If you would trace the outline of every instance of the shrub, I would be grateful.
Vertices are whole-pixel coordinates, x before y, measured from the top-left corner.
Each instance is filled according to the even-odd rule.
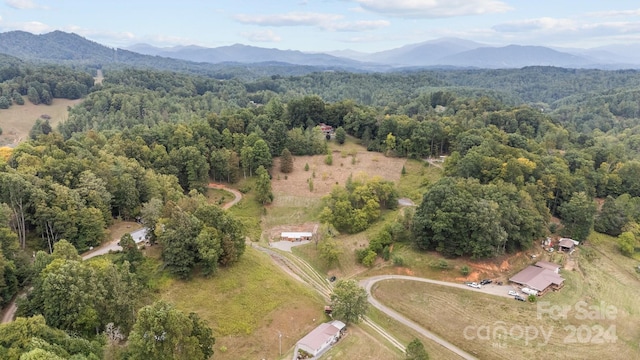
[[[394,255],[393,258],[393,262],[394,266],[397,266],[401,267],[405,265],[405,261],[404,258],[398,255]]]
[[[460,271],[463,276],[467,276],[470,272],[470,270],[468,266],[466,265],[464,265],[461,269]]]
[[[304,171],[309,171],[309,165],[310,164],[306,163],[305,162]]]
[[[325,160],[325,164],[331,166],[333,163],[333,157],[331,152],[329,152],[326,157]]]
[[[530,294],[529,296],[528,294],[527,300],[532,303],[536,302],[537,300],[537,296],[532,294]]]
[[[377,255],[373,250],[367,249],[366,252],[365,256],[362,261],[362,264],[368,267],[370,267],[374,265]]]

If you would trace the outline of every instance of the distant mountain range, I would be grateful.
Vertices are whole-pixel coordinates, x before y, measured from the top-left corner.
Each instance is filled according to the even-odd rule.
[[[288,65],[297,66],[300,72],[307,72],[314,68],[318,70],[385,71],[410,67],[475,68],[518,68],[530,66],[552,66],[568,68],[598,68],[605,69],[640,68],[640,45],[624,46],[614,45],[591,49],[572,49],[513,45],[497,47],[456,38],[445,38],[413,44],[375,53],[364,53],[347,50],[324,53],[307,53],[298,51],[256,47],[238,44],[213,48],[194,46],[184,46],[160,48],[145,44],[137,44],[124,49],[113,49],[86,39],[76,34],[57,31],[41,35],[20,31],[0,33],[0,53],[11,55],[21,59],[54,62],[82,63],[89,65],[120,64],[147,66],[163,69],[189,69],[193,71],[204,71],[212,68],[211,64],[262,64],[271,68],[278,67],[282,69]]]

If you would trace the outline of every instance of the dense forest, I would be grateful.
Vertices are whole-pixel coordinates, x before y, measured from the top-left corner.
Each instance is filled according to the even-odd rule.
[[[10,326],[32,326],[46,345],[38,348],[60,357],[99,358],[100,333],[132,338],[131,358],[144,353],[144,326],[151,318],[175,311],[167,304],[154,304],[133,315],[144,302],[145,286],[144,259],[130,246],[119,260],[83,263],[77,254],[104,241],[106,227],[116,219],[140,220],[150,231],[151,241],[163,244],[162,258],[168,270],[179,277],[214,276],[219,266],[232,266],[244,252],[245,229],[243,223],[204,200],[202,193],[211,179],[233,183],[244,177],[259,176],[267,184],[260,202],[270,202],[267,171],[277,156],[327,154],[326,138],[317,125],[327,124],[359,140],[368,149],[390,157],[425,158],[446,155],[443,179],[430,185],[414,215],[377,238],[362,256],[382,253],[390,241],[409,241],[420,250],[436,250],[447,256],[486,258],[527,248],[550,231],[552,215],[562,220],[562,234],[583,242],[591,229],[623,238],[633,248],[640,226],[640,101],[640,74],[634,71],[573,70],[541,67],[516,70],[436,70],[380,74],[321,72],[298,76],[271,75],[257,80],[226,79],[152,70],[116,69],[106,71],[103,83],[94,85],[92,75],[81,68],[31,64],[2,57],[0,64],[0,107],[22,106],[24,96],[31,104],[48,103],[54,98],[84,98],[83,102],[70,110],[69,118],[54,129],[47,122],[37,121],[29,137],[0,162],[0,301],[5,305],[22,286],[34,288],[20,307],[20,314],[32,316],[27,324],[16,322]],[[377,219],[382,210],[395,208],[398,194],[390,183],[374,178],[368,182],[357,180],[333,191],[320,218],[345,232],[360,232]],[[175,314],[191,325],[183,335],[202,345],[192,358],[207,358],[213,339],[196,315]],[[75,345],[73,354],[60,350],[72,342],[58,328],[90,339]],[[2,358],[19,358],[11,343],[0,343]],[[122,303],[117,293],[139,294]],[[20,250],[28,248],[37,251],[32,260]],[[595,206],[594,198],[604,199],[601,209]]]

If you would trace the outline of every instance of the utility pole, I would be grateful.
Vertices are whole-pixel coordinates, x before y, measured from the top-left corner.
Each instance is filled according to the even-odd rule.
[[[281,345],[282,333],[279,331],[278,330],[279,336],[279,350],[280,358],[282,355],[282,343]]]

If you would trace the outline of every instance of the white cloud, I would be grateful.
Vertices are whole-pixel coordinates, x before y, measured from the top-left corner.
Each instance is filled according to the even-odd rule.
[[[34,1],[30,0],[5,0],[5,4],[12,8],[24,10],[22,9],[47,9],[45,8],[47,7],[36,4]]]
[[[640,16],[640,9],[634,9],[630,10],[615,10],[596,12],[586,13],[584,16],[603,18],[618,17],[630,17],[628,16],[635,17]]]
[[[328,30],[336,31],[353,32],[357,32],[369,30],[373,30],[389,26],[391,22],[384,20],[373,20],[369,21],[363,20],[364,21],[344,22],[338,22],[326,24],[322,27]]]
[[[28,22],[12,23],[7,23],[3,22],[3,27],[6,31],[17,30],[24,31],[36,34],[40,34],[52,31],[53,30],[49,25],[36,21],[32,21]]]
[[[265,31],[249,32],[244,32],[240,34],[250,41],[255,42],[281,42],[281,37],[270,30]]]
[[[442,18],[459,16],[489,14],[490,13],[500,13],[508,11],[512,9],[508,4],[498,0],[392,0],[350,0],[357,3],[364,9],[369,11],[383,14],[389,16],[405,18]]]
[[[568,35],[572,34],[584,37],[595,36],[605,36],[635,33],[640,35],[640,22],[627,21],[609,22],[586,22],[572,19],[560,18],[546,18],[530,19],[517,21],[513,21],[497,25],[491,29],[501,33],[514,33],[551,34],[559,36],[564,34]]]
[[[233,17],[241,23],[262,26],[311,26],[330,31],[344,31],[346,32],[371,30],[389,26],[391,22],[383,20],[343,21],[343,15],[320,13],[297,12],[269,15],[254,15],[240,14]]]
[[[504,23],[493,26],[493,29],[499,32],[525,32],[541,30],[550,30],[559,31],[574,30],[580,26],[575,21],[570,19],[544,17],[543,18],[519,20]]]
[[[317,26],[341,19],[341,15],[317,13],[299,12],[291,12],[291,13],[268,15],[256,15],[240,14],[233,17],[241,23],[265,26]]]

